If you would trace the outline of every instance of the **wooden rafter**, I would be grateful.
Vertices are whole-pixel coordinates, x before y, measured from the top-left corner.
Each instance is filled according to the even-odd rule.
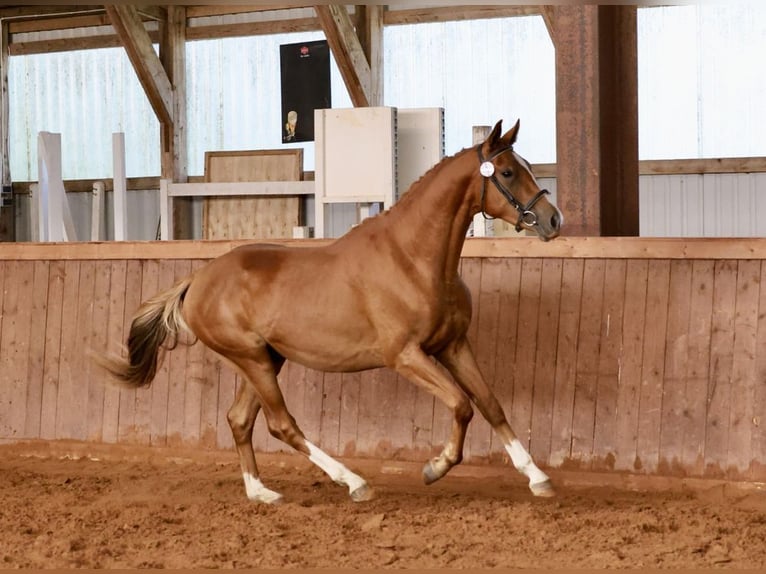
[[[550,5],[545,5],[540,7],[542,16],[550,37],[555,46],[555,34],[554,11],[554,7]]]
[[[115,30],[120,38],[148,98],[160,122],[169,125],[173,123],[173,103],[171,82],[159,58],[155,52],[149,35],[145,28],[135,7],[123,5],[106,5],[105,7]]]
[[[370,67],[361,44],[352,24],[351,19],[344,5],[318,5],[314,7],[349,93],[353,104],[358,107],[365,107],[370,105],[371,83],[371,74]]]

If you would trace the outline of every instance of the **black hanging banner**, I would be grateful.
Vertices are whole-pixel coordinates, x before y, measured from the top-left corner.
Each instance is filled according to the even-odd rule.
[[[282,116],[282,141],[286,143],[310,141],[314,141],[314,109],[331,109],[330,60],[330,50],[326,40],[280,45]]]

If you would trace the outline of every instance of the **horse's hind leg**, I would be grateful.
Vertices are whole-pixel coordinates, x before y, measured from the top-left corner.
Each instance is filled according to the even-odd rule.
[[[261,406],[260,402],[252,385],[244,381],[239,386],[235,400],[228,412],[228,419],[238,454],[247,496],[250,500],[264,502],[269,504],[279,502],[282,498],[280,494],[265,487],[260,480],[252,444],[253,426]]]
[[[355,501],[364,501],[372,498],[373,492],[364,479],[357,475],[309,441],[305,437],[286,407],[283,396],[277,382],[277,371],[267,351],[257,353],[254,358],[232,358],[244,376],[242,387],[248,387],[247,396],[257,397],[266,417],[269,430],[272,435],[308,457],[310,461],[327,473],[334,482],[348,487],[351,498]],[[254,456],[248,457],[248,450],[244,449],[240,451],[240,456],[244,474],[250,457],[254,468],[255,464]],[[267,497],[254,497],[264,502],[274,502]],[[247,476],[244,477],[250,499],[250,493]],[[258,479],[257,488],[265,488]],[[248,439],[250,456],[253,447]],[[252,424],[250,424],[250,438],[252,435]]]
[[[549,497],[555,494],[548,476],[538,468],[525,448],[514,433],[498,401],[481,374],[467,339],[463,338],[454,342],[437,357],[446,366],[460,386],[470,397],[481,413],[499,436],[516,469],[529,478],[529,487],[534,495]]]

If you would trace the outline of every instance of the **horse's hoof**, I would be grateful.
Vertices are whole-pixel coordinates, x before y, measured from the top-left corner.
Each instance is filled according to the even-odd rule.
[[[429,485],[440,479],[443,475],[443,473],[440,473],[435,470],[432,461],[428,461],[423,468],[422,474],[425,485]]]
[[[529,485],[529,487],[534,496],[541,497],[549,498],[555,496],[555,491],[552,484],[550,480],[546,480],[541,482]]]
[[[364,484],[356,489],[349,494],[353,502],[363,502],[371,500],[374,498],[374,489],[370,487],[366,484]]]
[[[271,505],[277,505],[283,503],[283,496],[280,494],[273,491],[269,491],[268,493],[262,493],[258,495],[253,497],[249,497],[251,501]]]

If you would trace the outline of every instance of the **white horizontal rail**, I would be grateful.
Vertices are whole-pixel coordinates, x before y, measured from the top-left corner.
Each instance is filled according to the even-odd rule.
[[[272,182],[227,182],[205,183],[168,183],[168,197],[201,197],[208,196],[212,197],[245,195],[264,196],[314,195],[314,181],[306,181],[288,182],[282,181]]]
[[[266,182],[174,183],[167,179],[160,179],[160,239],[165,240],[173,239],[173,197],[212,197],[249,195],[254,196],[280,196],[313,195],[315,191],[314,181],[284,182],[285,181]]]

